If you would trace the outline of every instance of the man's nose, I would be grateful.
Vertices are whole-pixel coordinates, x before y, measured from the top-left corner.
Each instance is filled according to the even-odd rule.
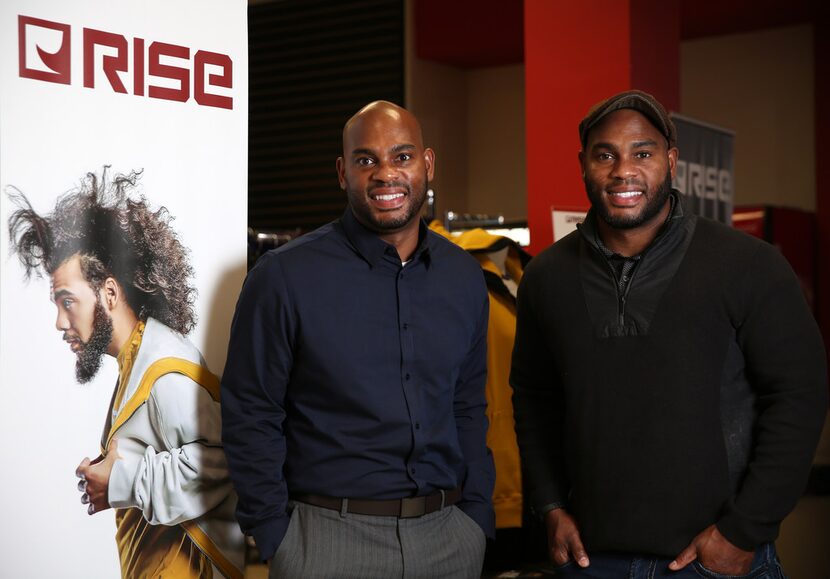
[[[615,161],[613,177],[625,180],[634,177],[637,173],[637,168],[634,162],[634,160],[626,156],[621,156]]]
[[[64,311],[59,307],[58,308],[56,322],[55,326],[57,330],[62,332],[67,331],[70,327],[68,317]]]
[[[387,182],[396,180],[399,175],[397,167],[390,161],[379,160],[374,173],[373,178],[378,181]]]

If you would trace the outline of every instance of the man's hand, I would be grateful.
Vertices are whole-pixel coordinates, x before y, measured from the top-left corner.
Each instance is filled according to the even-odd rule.
[[[557,565],[563,565],[572,559],[581,567],[588,567],[590,562],[583,546],[578,528],[575,519],[562,508],[558,508],[548,512],[545,516],[545,523],[547,531],[548,546],[550,559]]]
[[[727,575],[745,575],[749,573],[754,555],[754,551],[745,551],[730,543],[719,531],[715,525],[711,525],[693,539],[690,545],[683,550],[669,566],[671,570],[676,571],[682,569],[696,559],[706,568],[717,573]]]
[[[121,457],[117,454],[117,440],[113,439],[110,443],[106,456],[100,456],[92,461],[86,456],[76,470],[76,476],[81,479],[78,484],[78,490],[83,493],[80,500],[84,504],[89,504],[88,511],[89,515],[111,508],[108,499],[108,486],[111,473],[115,460]]]

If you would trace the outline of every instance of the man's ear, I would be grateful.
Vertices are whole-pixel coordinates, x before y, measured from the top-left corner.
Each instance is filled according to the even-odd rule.
[[[668,158],[670,174],[673,180],[676,176],[676,169],[679,153],[677,147],[673,147],[668,150]]]
[[[427,179],[428,183],[432,181],[434,176],[435,162],[435,155],[434,151],[430,148],[424,148],[424,159],[425,165],[427,172]]]
[[[114,277],[107,277],[103,283],[101,291],[103,295],[103,299],[106,304],[108,310],[113,310],[124,298],[122,289]]]
[[[345,162],[343,157],[338,157],[336,160],[336,168],[338,176],[339,185],[342,190],[346,190],[345,166]]]

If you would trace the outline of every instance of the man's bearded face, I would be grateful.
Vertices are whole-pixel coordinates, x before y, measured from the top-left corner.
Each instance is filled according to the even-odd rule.
[[[93,324],[91,336],[87,342],[80,342],[80,348],[76,353],[77,357],[75,371],[77,381],[82,384],[89,382],[97,373],[102,365],[103,357],[107,352],[108,347],[112,339],[113,329],[112,319],[97,298],[93,315]],[[66,341],[66,332],[64,337]]]
[[[103,357],[107,352],[112,340],[113,330],[112,319],[102,303],[99,292],[94,289],[83,276],[79,255],[66,260],[52,273],[52,298],[58,310],[56,328],[63,333],[63,340],[67,342],[76,356],[76,378],[79,383],[87,383],[96,375],[102,364]]]
[[[677,160],[677,149],[669,146],[666,137],[640,112],[629,109],[622,109],[609,114],[590,131],[583,151],[580,155],[587,194],[600,220],[616,230],[647,230],[666,216],[661,214],[667,207]]]

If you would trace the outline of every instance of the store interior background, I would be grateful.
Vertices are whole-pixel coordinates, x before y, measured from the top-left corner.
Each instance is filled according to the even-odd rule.
[[[534,253],[550,243],[550,205],[587,208],[577,164],[577,124],[591,103],[620,90],[638,87],[653,93],[674,112],[736,132],[734,205],[765,205],[796,208],[815,214],[816,306],[825,341],[830,343],[830,164],[822,163],[816,149],[830,138],[830,46],[826,31],[830,20],[826,4],[815,0],[596,0],[576,3],[554,0],[253,0],[249,1],[251,110],[249,164],[249,224],[258,232],[303,232],[340,215],[345,205],[333,171],[343,122],[363,104],[378,97],[401,102],[421,120],[427,144],[436,150],[437,216],[448,212],[501,215],[510,220],[528,220]],[[784,525],[777,545],[786,570],[793,579],[818,579],[830,568],[830,427],[825,427],[810,487]],[[295,45],[283,39],[295,31]]]

